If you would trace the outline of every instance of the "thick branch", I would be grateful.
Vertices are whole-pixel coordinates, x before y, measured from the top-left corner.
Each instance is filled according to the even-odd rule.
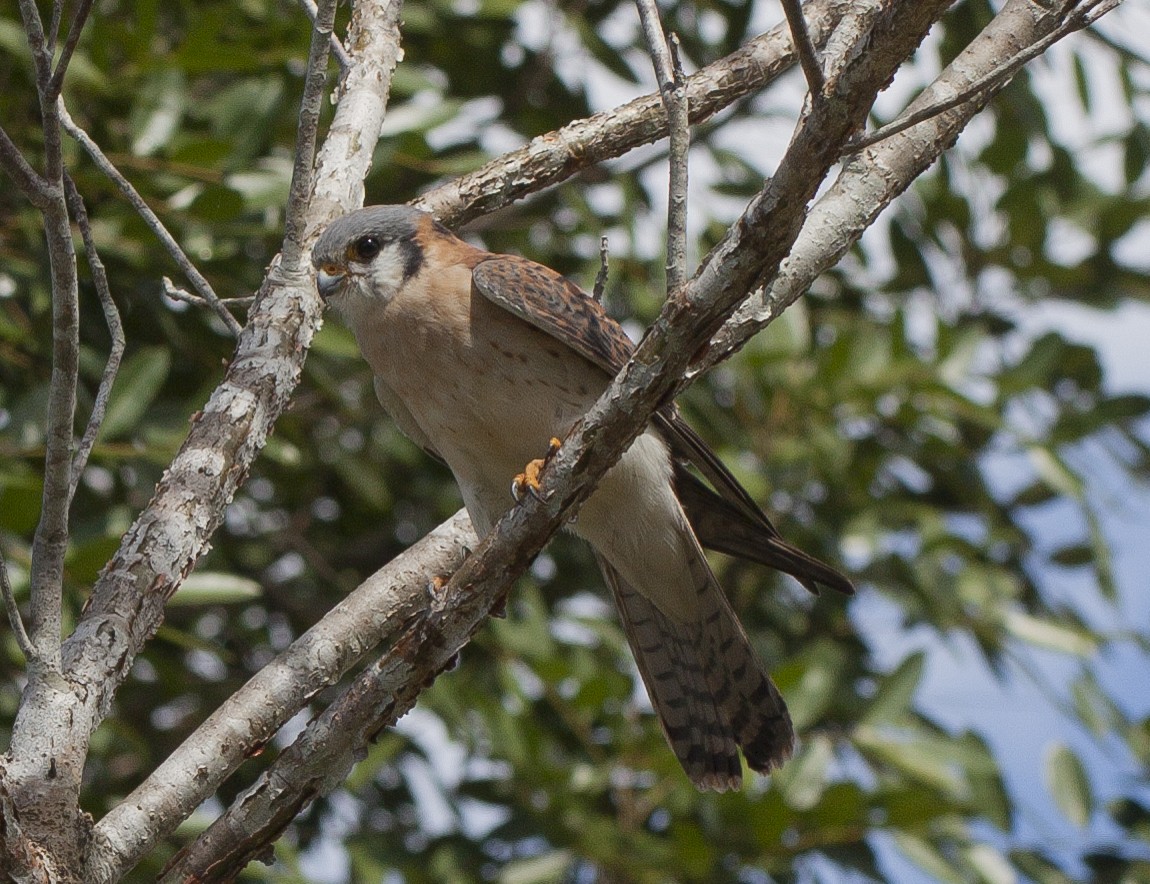
[[[422,195],[413,204],[434,214],[446,223],[461,224],[573,176],[577,172],[669,135],[667,121],[660,95],[648,95],[608,112],[601,113],[533,139],[527,146],[498,158],[477,171],[445,183]],[[736,101],[762,89],[794,63],[795,57],[788,27],[782,23],[730,55],[686,78],[686,96],[691,124],[699,124]],[[805,7],[808,30],[816,46],[823,46],[851,4],[850,0],[816,0]]]
[[[98,882],[117,880],[184,819],[319,691],[334,683],[374,647],[415,619],[426,604],[425,575],[454,570],[477,542],[466,514],[461,511],[367,580],[224,703],[134,791],[95,827],[86,880]]]
[[[831,268],[861,236],[879,214],[947,149],[966,125],[1007,81],[979,90],[961,106],[922,120],[913,130],[901,132],[854,156],[842,171],[833,186],[816,202],[792,251],[768,290],[758,289],[722,328],[701,358],[689,369],[688,377],[695,378],[731,355],[804,293],[821,273]],[[1028,0],[1009,0],[1000,12],[975,39],[907,109],[906,116],[916,115],[919,109],[934,106],[956,94],[965,94],[999,67],[1001,59],[1019,57],[1032,45],[1045,44],[1051,34],[1067,32],[1062,24],[1075,2],[1063,2],[1061,10],[1048,11]]]

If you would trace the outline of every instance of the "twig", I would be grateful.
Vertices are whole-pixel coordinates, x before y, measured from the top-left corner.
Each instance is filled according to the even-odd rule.
[[[331,52],[336,58],[342,70],[345,71],[349,69],[352,63],[351,59],[338,37],[332,32],[329,37],[329,44]],[[299,0],[301,6],[312,21],[314,26],[317,20],[318,10],[314,0]]]
[[[9,622],[18,646],[30,666],[40,663],[40,656],[37,649],[31,640],[27,632],[8,577],[6,561],[1,548],[0,551],[0,588],[2,592]]]
[[[165,276],[161,280],[161,289],[163,294],[173,300],[199,307],[209,307],[209,303],[197,295],[175,285],[171,279]],[[245,297],[225,298],[221,299],[222,303],[228,306],[242,308],[250,308],[254,301],[254,296],[246,296]]]
[[[109,353],[85,431],[74,456],[68,500],[70,506],[105,416],[109,396],[120,365],[126,342],[120,315],[112,297],[106,273],[92,237],[88,215],[82,198],[72,178],[66,175],[64,182],[69,209],[80,230],[87,260],[111,339]]]
[[[239,323],[223,304],[208,282],[198,270],[168,230],[131,184],[111,162],[91,137],[72,119],[61,99],[59,103],[59,115],[65,131],[82,146],[96,165],[117,187],[159,240],[199,294],[209,305],[233,335],[238,337],[242,329]]]
[[[0,165],[34,206],[42,210],[48,201],[54,197],[51,186],[27,161],[5,130],[0,125]]]
[[[825,78],[809,34],[801,3],[801,0],[780,0],[789,25],[796,52],[807,82],[812,101],[817,101],[822,98],[825,87]]]
[[[1069,34],[1089,26],[1120,4],[1123,0],[1094,0],[1086,5],[1075,9],[1057,29],[987,73],[952,97],[932,104],[900,117],[872,132],[858,136],[847,144],[844,155],[853,154],[925,121],[954,109],[980,96],[987,91],[1004,85],[1027,63],[1045,52],[1051,45]]]
[[[336,0],[321,0],[315,16],[304,88],[299,111],[293,171],[285,217],[285,234],[282,255],[282,269],[288,273],[297,273],[307,261],[305,235],[305,215],[312,192],[317,130],[326,79],[326,71],[336,7]]]
[[[66,41],[60,55],[47,90],[47,98],[53,102],[59,97],[64,77],[93,4],[93,0],[78,0],[69,29]],[[58,25],[58,20],[54,26],[52,32],[54,38]],[[54,19],[59,13],[59,8],[54,8]]]
[[[601,302],[604,294],[609,272],[609,256],[608,239],[606,235],[600,237],[600,266],[596,276],[592,293],[594,300]]]
[[[678,291],[686,281],[686,231],[689,130],[689,114],[686,97],[685,80],[677,52],[671,46],[678,47],[677,37],[672,36],[670,46],[664,32],[654,0],[636,0],[645,38],[651,55],[660,93],[667,115],[670,146],[669,171],[666,272],[668,294]]]

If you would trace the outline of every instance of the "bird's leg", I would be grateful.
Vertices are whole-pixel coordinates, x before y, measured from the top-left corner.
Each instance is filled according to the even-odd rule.
[[[525,467],[524,471],[514,477],[511,489],[512,496],[517,502],[521,502],[527,493],[542,501],[539,490],[541,486],[540,476],[542,472],[558,451],[561,445],[561,440],[556,437],[552,437],[549,442],[548,451],[544,457],[530,461]]]

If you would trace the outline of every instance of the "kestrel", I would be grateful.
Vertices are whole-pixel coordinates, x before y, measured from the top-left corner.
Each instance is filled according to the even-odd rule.
[[[462,241],[426,213],[404,206],[375,206],[351,213],[330,224],[312,251],[320,293],[348,322],[373,373],[376,395],[404,433],[451,468],[477,534],[484,536],[511,505],[508,488],[527,464],[582,417],[629,358],[634,346],[596,300],[549,268],[523,258],[486,252]],[[848,578],[785,542],[765,514],[672,405],[661,409],[586,501],[569,530],[590,543],[616,604],[640,673],[671,748],[696,787],[721,791],[741,785],[740,747],[750,769],[768,773],[791,755],[795,735],[784,701],[757,656],[704,555],[703,546],[775,567],[815,592],[819,584],[847,593],[854,591]]]

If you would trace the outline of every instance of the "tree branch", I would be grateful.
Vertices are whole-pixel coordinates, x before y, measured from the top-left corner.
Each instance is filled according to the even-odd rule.
[[[1007,80],[1003,79],[990,86],[974,90],[969,98],[952,109],[926,117],[914,130],[893,134],[875,146],[859,150],[843,169],[836,181],[814,206],[798,240],[769,289],[758,289],[724,326],[688,372],[689,379],[705,373],[738,350],[807,290],[819,275],[834,266],[887,205],[931,165]],[[1062,12],[1052,13],[1027,0],[1008,0],[1001,11],[908,108],[906,116],[917,116],[919,109],[934,106],[949,96],[970,92],[972,84],[983,82],[1000,66],[1000,59],[1024,55],[1027,47],[1041,43],[1048,46],[1051,35],[1064,32],[1062,17],[1074,3],[1064,3]]]
[[[66,40],[48,86],[46,96],[48,100],[54,103],[60,94],[66,72],[93,4],[93,0],[77,0],[77,2]],[[58,27],[58,21],[54,18],[59,15],[60,9],[56,6],[54,13],[53,38]]]
[[[112,297],[105,269],[96,249],[83,199],[70,176],[65,176],[64,184],[69,209],[80,230],[87,260],[111,339],[110,350],[85,431],[73,459],[68,497],[69,509],[104,419],[110,393],[119,368],[126,343],[120,315]]]
[[[51,185],[29,164],[5,130],[0,126],[0,165],[18,187],[35,207],[42,210],[53,197]]]
[[[331,54],[335,56],[342,70],[346,71],[351,65],[351,59],[339,39],[333,34],[329,35],[329,45]],[[299,0],[301,6],[315,26],[318,13],[318,8],[313,0]]]
[[[326,72],[336,8],[336,0],[322,0],[313,19],[313,28],[304,91],[301,99],[296,138],[293,171],[285,217],[285,233],[282,254],[282,263],[286,272],[293,274],[310,267],[305,238],[306,211],[313,191],[317,129],[326,80]]]
[[[426,575],[453,571],[477,542],[466,513],[461,511],[375,573],[227,700],[142,783],[95,827],[87,867],[87,881],[116,881],[210,796],[223,781],[323,689],[333,684],[377,645],[417,618],[426,603]]]
[[[447,223],[459,225],[575,175],[579,171],[669,135],[666,117],[659,95],[648,95],[608,112],[601,113],[537,137],[526,146],[494,160],[477,171],[442,184],[411,202]],[[740,99],[762,89],[795,63],[794,47],[786,24],[780,24],[730,55],[687,77],[686,92],[690,122],[696,125]],[[806,9],[809,32],[816,45],[824,45],[852,3],[847,0],[813,0]]]
[[[65,131],[80,144],[99,169],[114,183],[158,239],[195,289],[234,336],[239,336],[242,327],[222,303],[205,277],[201,274],[176,240],[131,184],[111,162],[95,142],[71,117],[61,99],[59,103],[59,115]]]
[[[825,79],[809,34],[804,16],[801,0],[780,0],[786,16],[800,64],[807,82],[812,102],[821,100],[825,85]]]
[[[18,646],[30,666],[38,665],[39,661],[38,653],[27,632],[7,573],[6,561],[2,549],[0,549],[0,589],[2,593],[9,623]]]
[[[644,34],[652,60],[660,95],[665,109],[668,126],[670,147],[669,166],[667,241],[665,266],[667,293],[672,293],[680,289],[686,280],[686,239],[689,133],[689,116],[683,72],[677,53],[673,53],[664,32],[654,0],[636,0]],[[677,49],[678,39],[672,35],[671,39]]]
[[[31,784],[21,805],[26,821],[30,811],[58,826],[62,817],[86,825],[76,808],[80,777],[90,735],[109,710],[115,692],[141,648],[162,622],[165,603],[207,548],[208,540],[298,382],[304,356],[319,322],[321,307],[310,268],[292,275],[273,267],[260,289],[260,297],[221,383],[192,423],[189,434],[156,489],[155,496],[126,533],[120,547],[97,582],[77,626],[62,648],[64,679],[32,681],[25,690],[11,734],[7,770],[10,782]],[[325,196],[312,202],[305,227],[311,236],[338,212],[354,207],[356,190],[362,199],[362,180],[369,166],[398,49],[398,3],[357,3],[352,22],[360,52],[356,73],[345,79],[349,107],[336,117],[340,155],[325,158],[341,171],[316,189]],[[45,746],[67,747],[67,754],[52,757],[51,782],[46,781]],[[86,832],[77,832],[76,845],[87,844]],[[50,785],[49,802],[36,799]]]
[[[1057,29],[997,66],[951,97],[906,113],[875,131],[858,136],[849,142],[844,153],[852,154],[906,130],[918,124],[976,99],[981,99],[974,104],[975,113],[984,106],[989,97],[982,94],[988,91],[996,92],[1007,84],[1023,66],[1045,52],[1049,47],[1069,34],[1089,26],[1120,4],[1123,0],[1088,0],[1084,5],[1074,10]]]

